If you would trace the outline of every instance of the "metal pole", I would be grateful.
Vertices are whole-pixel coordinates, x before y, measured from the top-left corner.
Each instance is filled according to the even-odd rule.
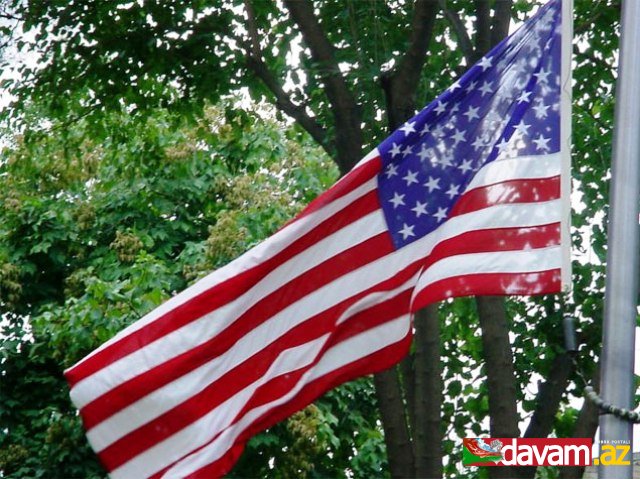
[[[638,259],[639,235],[638,218],[640,162],[640,77],[640,0],[624,0],[622,4],[622,22],[616,99],[612,173],[610,192],[610,212],[608,234],[607,268],[601,375],[601,397],[607,402],[622,408],[633,409],[634,361],[635,326],[638,289]],[[606,413],[600,417],[600,443],[620,441],[632,445],[632,424]],[[625,466],[599,466],[599,479],[632,479],[632,462]]]

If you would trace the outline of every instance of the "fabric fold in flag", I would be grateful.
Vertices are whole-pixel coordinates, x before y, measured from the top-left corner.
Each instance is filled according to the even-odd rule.
[[[362,375],[381,371],[397,363],[408,351],[412,337],[412,313],[430,303],[453,297],[478,294],[527,295],[557,292],[567,287],[567,182],[569,143],[564,117],[569,114],[564,87],[568,84],[562,56],[563,35],[560,0],[552,0],[511,36],[498,45],[434,101],[387,138],[348,173],[281,230],[234,261],[206,277],[133,324],[65,372],[73,401],[80,411],[90,443],[113,478],[210,478],[229,472],[250,437],[299,410],[332,387]]]

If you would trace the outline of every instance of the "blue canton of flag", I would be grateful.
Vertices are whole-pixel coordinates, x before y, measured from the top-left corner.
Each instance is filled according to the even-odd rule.
[[[379,146],[383,167],[378,177],[380,200],[395,246],[399,248],[430,233],[448,218],[458,199],[469,186],[479,169],[491,162],[512,157],[560,152],[560,135],[561,13],[558,1],[551,1],[541,9],[538,21],[525,24],[519,31],[498,45],[471,68],[444,93],[396,131]]]

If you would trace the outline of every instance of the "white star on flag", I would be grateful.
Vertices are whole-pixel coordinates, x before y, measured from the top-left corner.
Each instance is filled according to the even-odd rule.
[[[427,210],[426,209],[427,203],[422,203],[418,201],[417,200],[416,205],[412,210],[412,211],[416,212],[415,213],[418,218],[423,214],[427,214]]]
[[[415,132],[416,131],[414,127],[415,123],[416,122],[407,122],[399,129],[405,133],[405,136],[408,136],[411,132]]]
[[[389,201],[393,204],[394,208],[396,208],[401,205],[405,205],[404,200],[405,195],[401,194],[395,193],[393,198]]]
[[[439,182],[440,182],[440,178],[434,178],[430,176],[425,186],[429,189],[429,193],[436,189],[440,189]]]

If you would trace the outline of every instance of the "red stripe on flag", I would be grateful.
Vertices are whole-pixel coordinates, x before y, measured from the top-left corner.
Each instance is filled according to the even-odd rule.
[[[439,243],[426,258],[423,264],[425,268],[447,257],[464,254],[503,251],[521,250],[525,248],[535,249],[560,244],[560,223],[554,223],[535,227],[513,228],[501,228],[470,231]]]
[[[558,292],[561,287],[561,273],[559,268],[545,271],[522,273],[483,273],[458,276],[441,280],[433,283],[416,295],[412,310],[417,310],[429,304],[449,298],[453,296],[458,297],[476,295],[538,295]]]
[[[549,178],[525,179],[507,181],[470,190],[460,197],[453,207],[449,215],[451,217],[475,211],[499,204],[528,203],[548,201],[560,198],[561,194],[560,187],[560,175]]]
[[[371,191],[355,201],[335,215],[325,220],[306,234],[295,240],[286,248],[269,259],[203,292],[171,310],[151,323],[113,343],[78,365],[66,371],[65,375],[71,387],[83,379],[150,343],[211,312],[236,298],[246,291],[263,277],[280,265],[324,238],[376,210],[379,206],[376,191]]]

